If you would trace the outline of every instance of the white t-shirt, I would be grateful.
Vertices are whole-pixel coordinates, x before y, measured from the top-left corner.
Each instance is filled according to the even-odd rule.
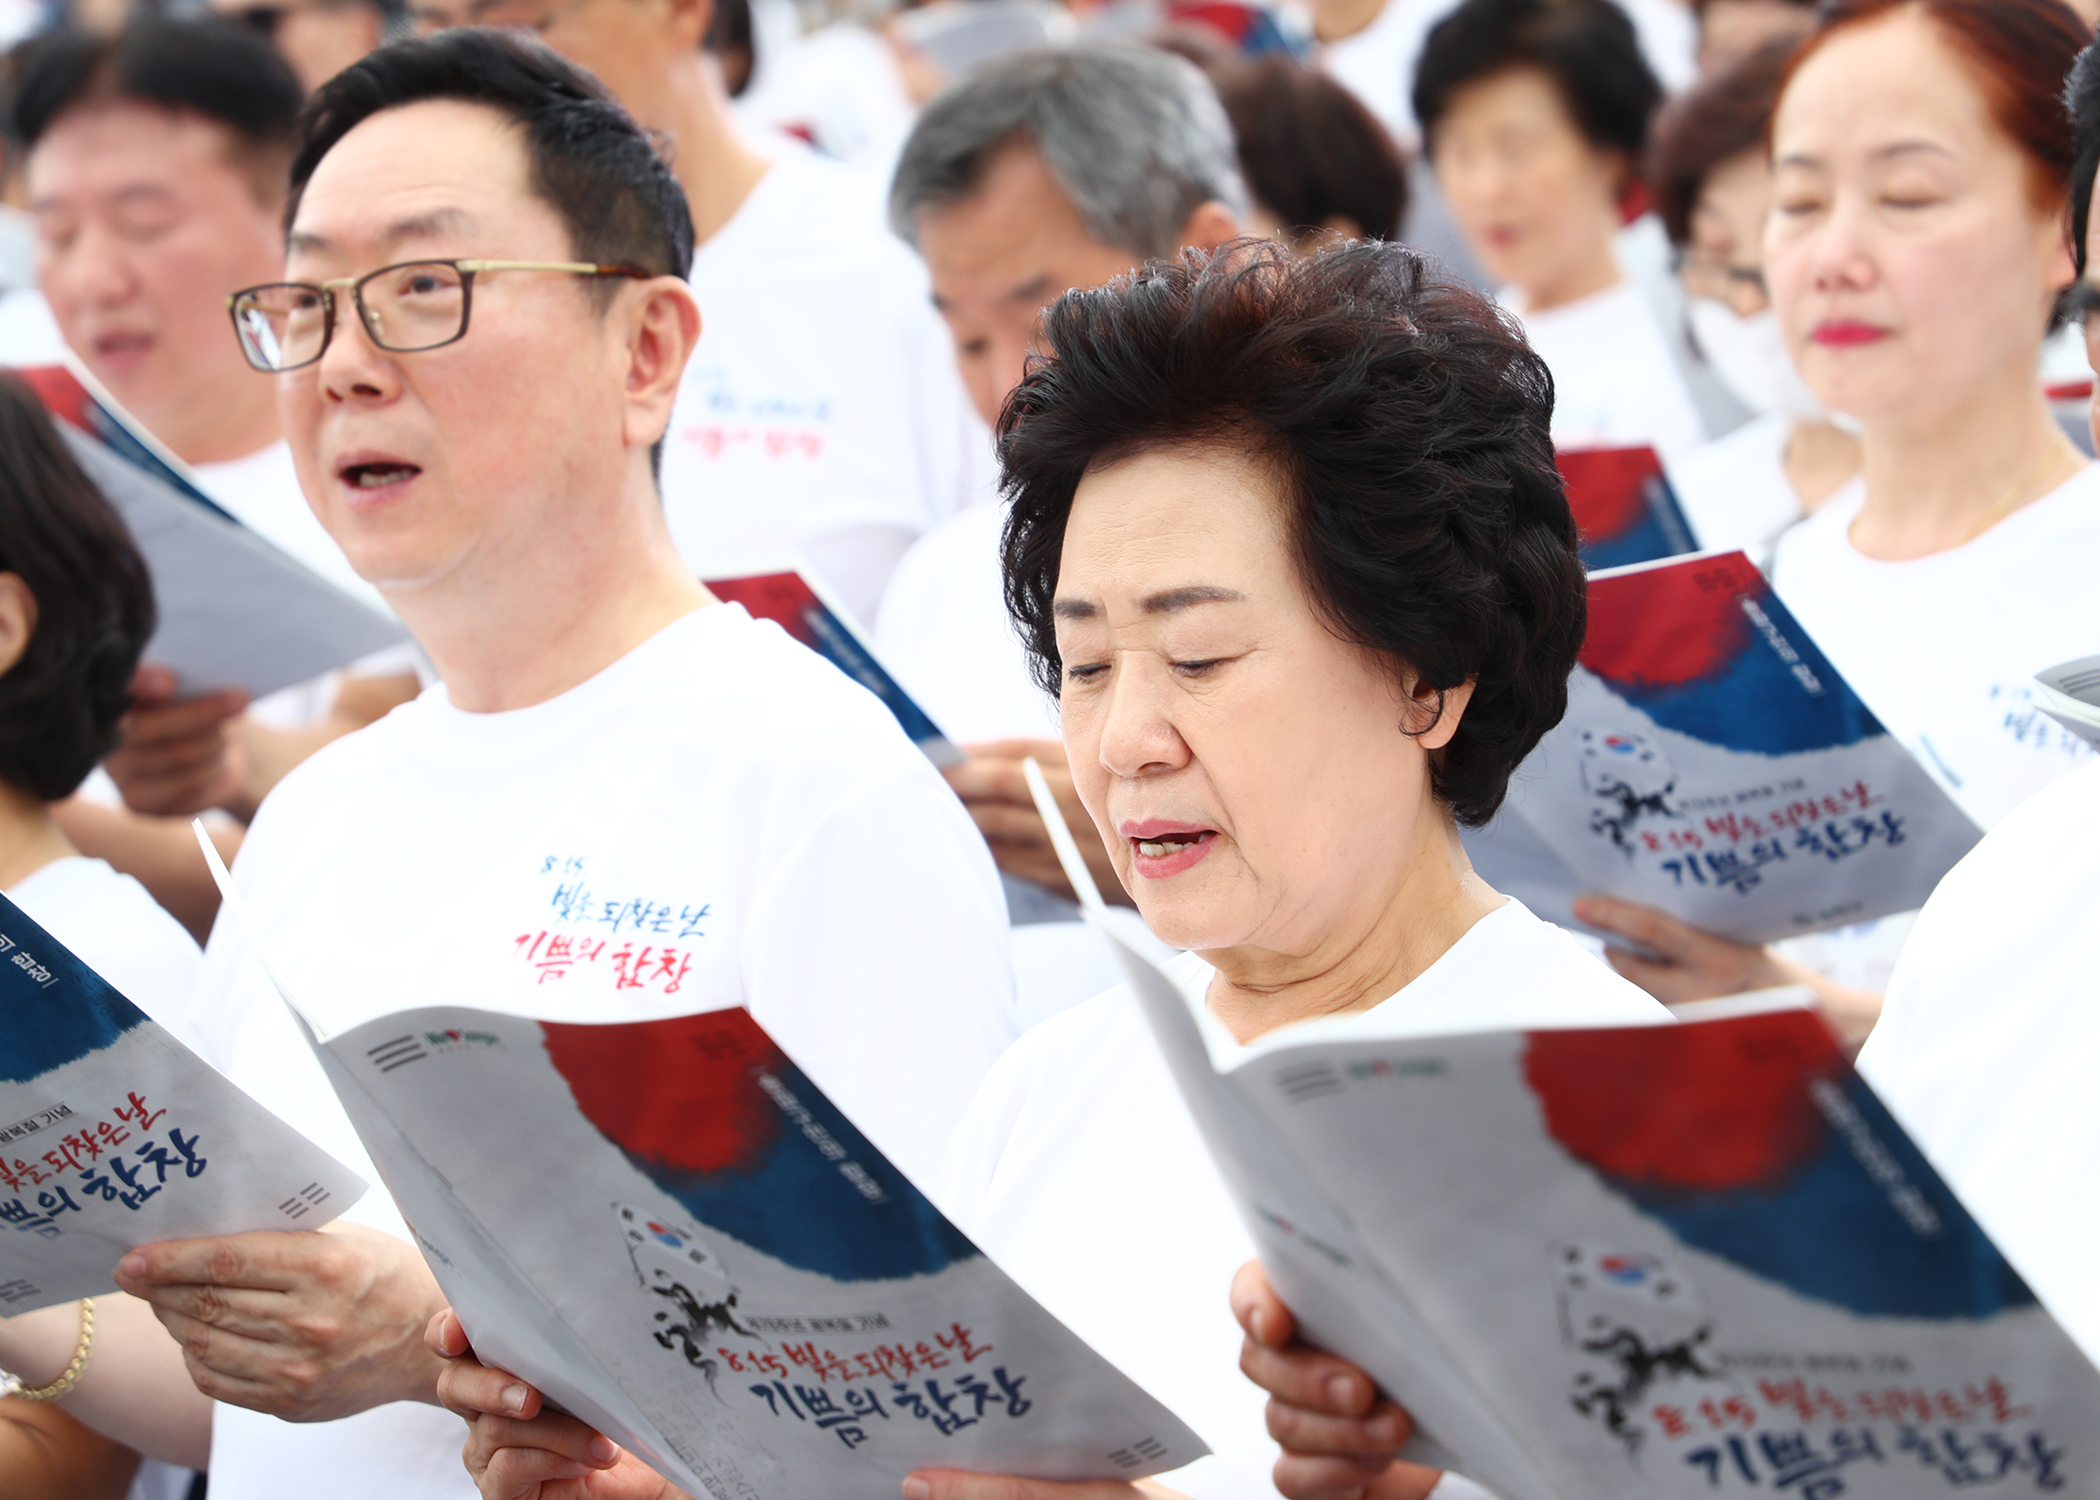
[[[2087,467],[2057,489],[2013,513],[1965,545],[1916,560],[1889,562],[1866,558],[1852,544],[1848,532],[1865,499],[1857,480],[1780,538],[1771,575],[1782,600],[1891,733],[1941,779],[1959,803],[1987,830],[2031,794],[2093,757],[2089,747],[2034,706],[2032,674],[2063,661],[2100,652],[2100,610],[2094,606],[2095,579],[2100,575],[2100,468]]]
[[[952,338],[932,307],[925,269],[908,247],[879,227],[872,182],[847,168],[796,150],[776,160],[729,222],[697,249],[690,280],[702,314],[702,333],[686,372],[665,444],[661,486],[672,535],[689,565],[702,577],[799,551],[862,621],[872,620],[889,572],[914,538],[962,504],[971,449],[986,442],[955,371]]]
[[[1502,304],[1519,318],[1530,345],[1550,369],[1556,387],[1551,434],[1558,447],[1577,449],[1651,446],[1667,464],[1702,444],[1705,432],[1646,298],[1632,278],[1624,277],[1605,291],[1538,313],[1523,313],[1513,293],[1503,293]]]
[[[875,636],[878,655],[942,730],[958,743],[1020,738],[1061,739],[1057,705],[1034,681],[1004,601],[999,545],[1008,508],[994,501],[972,505],[926,533],[900,561],[884,593]],[[1111,948],[1072,906],[1060,919],[1018,922],[1011,932],[1019,1019],[1024,1030],[1119,983],[1121,972]],[[1016,915],[1045,906],[1030,889]]]
[[[1802,517],[1803,505],[1785,470],[1785,455],[1795,422],[1789,415],[1769,414],[1757,417],[1726,435],[1686,454],[1670,465],[1668,475],[1699,546],[1709,549],[1741,549],[1761,563],[1767,559],[1779,535]]]
[[[880,1148],[922,1184],[936,1181],[949,1138],[979,1080],[1014,1033],[1002,898],[987,851],[957,801],[878,701],[830,665],[734,605],[711,605],[680,619],[584,684],[535,707],[487,715],[454,709],[442,685],[306,761],[270,795],[252,826],[235,870],[288,985],[334,1031],[397,1009],[459,1001],[547,1019],[640,1019],[743,1005]],[[212,1478],[214,1500],[278,1500],[292,1475],[301,1500],[422,1500],[475,1494],[459,1459],[459,1420],[434,1407],[399,1403],[336,1422],[300,1427],[224,1405],[216,1413]],[[202,980],[213,1062],[263,1103],[376,1185],[348,1218],[406,1238],[403,1225],[310,1053],[233,923],[217,924]]]
[[[1037,1027],[996,1064],[957,1135],[948,1178],[947,1207],[959,1224],[1042,1304],[1190,1424],[1214,1454],[1160,1480],[1200,1500],[1275,1500],[1269,1473],[1278,1454],[1264,1427],[1264,1396],[1237,1369],[1241,1334],[1227,1303],[1231,1277],[1256,1252],[1131,992],[1122,986]],[[1394,1036],[1526,1027],[1638,1023],[1664,1019],[1664,1008],[1512,899],[1477,923],[1420,977],[1368,1012],[1302,1023],[1256,1043],[1267,1047],[1298,1039]],[[1168,969],[1221,1045],[1202,998],[1214,970],[1191,953]],[[1447,1482],[1444,1500],[1461,1491]]]
[[[2010,814],[1941,882],[1923,910],[1890,984],[1881,1018],[1858,1060],[1859,1068],[1994,1241],[2089,1356],[2100,1361],[2100,1197],[2092,1189],[2100,1170],[2100,1008],[2095,1005],[2100,966],[2100,766],[2088,766],[2038,793]]]
[[[193,1012],[201,959],[195,940],[137,882],[98,859],[72,856],[42,866],[7,891],[8,898],[134,1004],[183,1043],[197,1049],[201,1043]],[[194,1476],[190,1470],[146,1458],[141,1463],[126,1500],[181,1500]]]

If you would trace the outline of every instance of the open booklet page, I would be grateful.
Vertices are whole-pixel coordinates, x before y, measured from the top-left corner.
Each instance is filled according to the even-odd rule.
[[[1859,699],[1743,553],[1700,555],[1591,575],[1588,633],[1570,683],[1567,713],[1513,776],[1505,805],[1489,828],[1465,840],[1481,876],[1549,919],[1573,927],[1572,900],[1589,892],[1651,905],[1695,926],[1744,942],[1761,943],[1915,909],[1981,835],[1977,826]]]
[[[152,572],[159,622],[144,660],[173,669],[185,693],[235,686],[257,698],[322,675],[407,639],[400,623],[334,586],[213,504],[175,462],[147,440],[107,397],[88,388],[74,369],[52,366],[17,370],[50,410],[76,459],[124,520]]]
[[[2100,1378],[1848,1064],[1818,1017],[1795,1007],[1636,1027],[1318,1041],[1292,1027],[1220,1075],[1181,991],[1155,965],[1126,945],[1123,958],[1157,1036],[1261,1248],[1264,1265],[1312,1339],[1368,1368],[1435,1440],[1417,1456],[1454,1467],[1510,1500],[1653,1500],[1776,1493],[1826,1500],[1892,1500],[1943,1494],[2100,1494]]]
[[[1593,571],[1647,562],[1695,551],[1696,542],[1656,452],[1648,447],[1607,449],[1564,449],[1555,455],[1579,534],[1582,561]]]
[[[2039,705],[2045,713],[2095,747],[2100,749],[2100,655],[2064,663],[2037,674]]]
[[[875,695],[895,716],[908,737],[940,768],[960,764],[962,753],[893,677],[849,621],[846,612],[825,596],[812,580],[797,570],[778,570],[702,580],[709,591],[722,600],[742,605],[754,618],[774,621],[799,643],[823,657]]]
[[[112,1291],[111,1271],[124,1254],[142,1243],[272,1229],[315,1229],[354,1204],[367,1185],[196,1057],[5,898],[0,898],[0,1150],[0,1314],[9,1315]]]
[[[893,1494],[912,1468],[942,1466],[1061,1480],[1138,1478],[1191,1463],[1208,1450],[1183,1423],[1030,1299],[893,1167],[741,1007],[648,1021],[575,1024],[452,1007],[394,1013],[326,1038],[301,1019],[332,1084],[481,1358],[525,1378],[692,1494],[746,1500]],[[238,895],[228,884],[228,910],[247,926]]]

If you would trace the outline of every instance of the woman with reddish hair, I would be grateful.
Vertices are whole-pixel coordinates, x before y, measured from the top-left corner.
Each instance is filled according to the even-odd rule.
[[[2091,33],[2058,0],[1839,0],[1793,60],[1773,121],[1774,201],[1765,231],[1764,269],[1786,347],[1817,401],[1859,425],[1862,474],[1778,542],[1771,571],[1780,595],[1878,716],[1986,830],[2032,794],[2092,757],[2088,747],[2033,706],[2033,673],[2100,650],[2100,616],[2089,605],[2094,560],[2100,559],[2100,477],[2053,419],[2037,375],[2041,344],[2075,271],[2065,223],[2075,145],[2062,82]],[[1908,918],[1806,940],[1782,954],[1723,941],[1639,906],[1598,899],[1577,904],[1584,921],[1623,934],[1656,957],[1614,951],[1619,970],[1671,1003],[1791,982],[1812,982],[1855,1039],[1873,1024]]]
[[[1987,825],[2091,756],[2028,706],[2026,682],[2036,669],[2100,649],[2100,615],[2089,603],[2100,543],[2100,477],[2054,423],[2036,379],[2040,344],[2075,269],[2065,221],[2074,168],[2082,168],[2078,229],[2086,230],[2100,145],[2100,87],[2087,67],[2078,90],[2083,153],[2062,90],[2089,33],[2057,0],[1837,0],[1793,62],[1772,126],[1776,192],[1763,263],[1788,346],[1817,399],[1861,425],[1863,476],[1780,541],[1774,576],[1789,605],[1880,715]],[[1861,1063],[1913,1131],[1944,1155],[1949,1178],[2076,1339],[2100,1358],[2100,1299],[2093,1296],[2088,1110],[2071,1107],[2090,1097],[2090,847],[2094,768],[2022,809],[1943,884],[1897,974],[1890,1044],[1871,1041]],[[1395,1461],[1409,1422],[1362,1371],[1296,1340],[1290,1312],[1250,1264],[1235,1284],[1233,1303],[1248,1336],[1241,1367],[1270,1394],[1269,1424],[1284,1448],[1276,1485],[1291,1500],[1420,1500],[1434,1476]],[[1645,942],[1661,960],[1612,955],[1621,970],[1667,1000],[1719,994],[1817,976],[1769,952],[1724,942],[1643,908],[1593,900],[1582,916]],[[1964,997],[1992,1021],[1952,1027]],[[1980,1139],[1949,1155],[1953,1121]],[[2025,1049],[2007,1044],[2005,1021],[2024,1026]]]

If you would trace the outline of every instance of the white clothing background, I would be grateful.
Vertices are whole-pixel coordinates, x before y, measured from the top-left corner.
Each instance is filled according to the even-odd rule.
[[[958,802],[880,703],[825,662],[731,604],[686,615],[577,689],[515,713],[473,714],[453,709],[442,686],[303,763],[263,804],[234,871],[288,984],[325,1026],[340,1030],[393,1010],[459,1000],[543,1019],[636,1020],[742,1004],[900,1168],[929,1184],[976,1084],[1014,1033],[1002,902],[990,858]],[[401,1403],[332,1423],[298,1426],[223,1405],[216,1414],[212,1479],[214,1500],[275,1500],[295,1473],[303,1500],[467,1500],[475,1491],[459,1461],[460,1422],[438,1408]],[[346,1217],[406,1239],[406,1231],[313,1058],[236,927],[219,923],[207,951],[201,994],[209,1059],[243,1088],[376,1185]]]
[[[1191,1425],[1215,1452],[1160,1481],[1199,1500],[1275,1500],[1269,1472],[1278,1453],[1263,1424],[1264,1395],[1237,1370],[1241,1334],[1226,1301],[1232,1275],[1255,1250],[1127,985],[1067,1011],[1031,1031],[996,1064],[958,1132],[950,1158],[946,1205],[959,1224],[1040,1302]],[[1273,1033],[1256,1046],[1285,1045],[1296,1039],[1415,1035],[1532,1026],[1641,1023],[1666,1017],[1661,1006],[1513,900],[1483,918],[1421,976],[1369,1012],[1308,1022]],[[1191,953],[1168,968],[1216,1039],[1219,1033],[1202,1000],[1213,970]],[[1446,1500],[1474,1489],[1452,1480],[1439,1493]]]
[[[2037,1295],[2090,1357],[2100,1361],[2100,1282],[2093,1270],[2100,1247],[2100,1198],[2090,1189],[2100,1171],[2100,1093],[2092,1085],[2100,1058],[2100,922],[2100,765],[2089,765],[2032,797],[2006,817],[1942,882],[1923,909],[1890,983],[1882,1016],[1857,1061],[1860,1070]]]
[[[1775,588],[1786,605],[1892,734],[1918,757],[1980,825],[1988,830],[2029,795],[2093,758],[2089,747],[2034,706],[2032,674],[2075,657],[2100,653],[2100,612],[2092,605],[2096,559],[2100,559],[2100,468],[2089,467],[1962,546],[1914,561],[1884,562],[1864,556],[1852,545],[1848,532],[1864,501],[1864,487],[1856,480],[1778,540],[1771,571]]]
[[[1665,336],[1636,280],[1628,275],[1606,290],[1538,314],[1523,314],[1511,293],[1503,293],[1503,305],[1519,320],[1530,343],[1554,376],[1555,394],[1552,433],[1556,446],[1573,449],[1651,446],[1668,465],[1705,441],[1705,430],[1676,367]]]
[[[931,305],[926,273],[916,254],[881,227],[878,187],[860,172],[792,149],[777,158],[728,224],[697,248],[690,279],[702,316],[702,335],[687,368],[665,443],[661,485],[672,535],[689,565],[702,577],[799,551],[862,622],[871,620],[892,567],[917,536],[964,504],[975,449],[986,441],[955,371],[952,338]]]
[[[1790,416],[1761,415],[1724,436],[1686,453],[1669,466],[1668,475],[1699,546],[1706,549],[1741,549],[1762,566],[1767,562],[1780,534],[1802,517],[1801,501],[1785,471],[1785,451],[1795,423]]]

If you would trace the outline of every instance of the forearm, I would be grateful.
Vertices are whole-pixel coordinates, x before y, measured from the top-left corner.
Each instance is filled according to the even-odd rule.
[[[1771,957],[1788,982],[1803,985],[1814,992],[1818,1006],[1850,1053],[1857,1054],[1878,1020],[1884,999],[1881,994],[1839,984],[1803,964],[1775,953]]]
[[[122,1500],[137,1469],[139,1458],[135,1452],[96,1433],[51,1405],[0,1399],[0,1500]]]
[[[211,1402],[197,1391],[187,1371],[181,1348],[165,1331],[146,1303],[118,1291],[95,1298],[96,1328],[90,1356],[79,1384],[54,1404],[100,1434],[148,1456],[191,1467],[205,1468],[210,1452]],[[80,1330],[77,1303],[0,1320],[0,1364],[33,1388],[56,1380],[72,1359]]]
[[[54,806],[53,812],[63,831],[82,854],[103,860],[136,880],[201,943],[208,937],[220,898],[185,818],[153,816],[101,805],[76,796]],[[223,859],[231,864],[243,836],[238,830],[213,829],[212,837]]]

